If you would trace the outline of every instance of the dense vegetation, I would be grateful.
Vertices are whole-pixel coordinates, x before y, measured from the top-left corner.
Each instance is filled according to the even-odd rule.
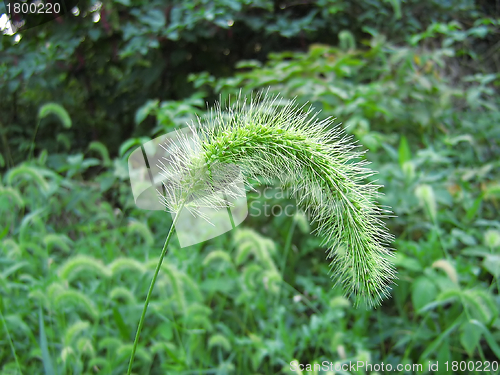
[[[5,374],[125,374],[144,297],[171,221],[169,213],[137,209],[130,190],[127,158],[137,146],[205,114],[206,102],[263,89],[321,110],[320,118],[334,116],[358,140],[384,188],[381,204],[391,206],[396,216],[385,221],[395,240],[398,280],[390,298],[377,308],[354,308],[339,288],[332,289],[326,255],[320,239],[309,233],[315,229],[286,193],[269,185],[248,194],[250,215],[237,229],[205,242],[181,249],[174,239],[160,273],[141,338],[134,369],[136,374],[289,374],[291,360],[307,363],[363,361],[391,364],[422,364],[426,374],[429,362],[439,361],[439,373],[486,373],[482,371],[451,369],[451,361],[500,361],[500,216],[500,101],[497,90],[500,83],[500,5],[485,1],[304,1],[234,0],[162,1],[120,0],[99,2],[80,1],[74,13],[16,35],[4,35],[0,43],[0,373]],[[269,207],[293,207],[272,212]]]

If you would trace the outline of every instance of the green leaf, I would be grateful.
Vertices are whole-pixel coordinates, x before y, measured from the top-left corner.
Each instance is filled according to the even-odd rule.
[[[163,27],[164,27],[166,22],[164,13],[158,9],[150,9],[147,13],[140,18],[141,22],[149,26],[153,30],[158,31]]]
[[[102,193],[107,191],[112,187],[116,180],[116,176],[112,174],[106,174],[99,176],[100,177],[96,180],[99,182],[100,188],[100,192]]]
[[[427,347],[421,355],[419,361],[418,359],[418,363],[421,363],[426,359],[433,353],[437,351],[443,340],[447,338],[457,327],[460,323],[461,317],[459,317],[449,326],[448,326],[446,330],[440,334],[437,338],[433,340],[431,344],[427,346]]]
[[[462,345],[470,357],[472,357],[476,348],[479,343],[481,336],[481,330],[478,330],[477,326],[472,321],[469,321],[462,323],[460,330],[461,331],[460,336],[460,341]]]
[[[45,375],[55,375],[55,373],[48,347],[47,337],[46,336],[43,318],[43,313],[41,307],[39,307],[39,318],[40,340],[40,345],[42,353],[42,361],[45,371]]]
[[[0,233],[0,240],[7,235],[8,232],[10,227],[10,224],[7,224],[4,228]]]
[[[124,340],[129,340],[130,338],[130,334],[129,329],[125,323],[122,317],[122,316],[118,310],[117,307],[113,307],[112,312],[113,310],[113,316],[115,323],[116,323],[121,335]]]
[[[159,102],[159,100],[149,100],[142,106],[136,111],[135,117],[135,121],[136,125],[138,125],[143,122],[146,118],[153,110],[157,109]]]
[[[401,138],[399,147],[398,152],[398,158],[401,169],[402,168],[404,163],[411,160],[411,153],[407,140],[405,136],[402,136]]]
[[[483,267],[489,272],[496,278],[500,278],[500,255],[494,254],[488,254],[484,259],[482,263]]]
[[[65,109],[60,105],[56,103],[47,103],[40,108],[38,114],[38,118],[41,119],[46,117],[51,114],[56,115],[62,123],[65,128],[71,128],[72,124],[71,118]]]
[[[235,289],[234,283],[232,277],[219,277],[215,279],[208,279],[203,282],[200,287],[201,291],[211,294],[217,292],[221,293],[225,295],[229,295],[232,290]]]
[[[438,363],[443,363],[447,361],[451,357],[450,348],[450,338],[451,337],[447,336],[443,338],[443,339],[437,350],[437,352],[436,359]],[[444,370],[443,373],[447,373]]]
[[[463,300],[467,306],[470,314],[472,317],[486,324],[491,324],[495,320],[498,315],[498,309],[492,295],[488,292],[484,290],[478,289],[470,289],[462,292]]]
[[[455,228],[451,231],[452,238],[453,237],[454,237],[464,244],[469,246],[473,246],[477,244],[475,237],[459,229]]]
[[[401,252],[397,252],[395,256],[394,262],[395,266],[405,268],[411,271],[418,272],[422,271],[422,267],[420,263],[416,259],[408,257]]]
[[[398,20],[402,18],[401,4],[401,0],[385,0],[387,1],[392,5],[395,17]]]
[[[480,322],[476,320],[473,319],[469,321],[483,334],[490,348],[498,359],[500,359],[500,347],[497,342],[495,338],[491,333],[486,326],[485,326]]]
[[[466,212],[466,217],[467,221],[471,221],[474,217],[479,209],[482,201],[485,194],[483,193],[482,193],[475,199],[472,205]]]
[[[126,141],[120,146],[119,151],[119,156],[122,157],[126,156],[127,152],[128,150],[129,152],[131,148],[135,146],[140,146],[144,143],[150,141],[151,139],[147,137],[142,137],[138,138],[133,138]]]
[[[437,288],[435,284],[428,278],[423,275],[415,280],[412,286],[412,302],[415,310],[419,310],[426,305],[434,300],[437,294]]]

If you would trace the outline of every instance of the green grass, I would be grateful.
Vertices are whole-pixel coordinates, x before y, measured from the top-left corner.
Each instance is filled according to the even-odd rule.
[[[307,53],[273,57],[269,65],[236,75],[233,85],[225,79],[215,83],[229,93],[246,84],[249,90],[270,84],[265,77],[283,74],[280,84],[271,83],[271,92],[282,91],[288,99],[297,96],[297,102],[313,101],[327,116],[337,114],[350,124],[349,130],[369,152],[363,159],[371,162],[384,193],[380,204],[391,206],[396,216],[385,221],[395,239],[397,279],[390,296],[379,308],[353,308],[354,300],[344,297],[341,288],[332,288],[326,254],[320,238],[309,233],[316,228],[295,207],[291,216],[250,215],[240,227],[206,242],[181,249],[174,238],[159,273],[137,350],[133,370],[134,374],[289,374],[291,360],[307,363],[362,361],[425,365],[438,361],[443,375],[445,361],[500,361],[499,283],[500,269],[500,165],[498,97],[492,93],[497,77],[486,86],[479,77],[452,85],[439,67],[440,52],[375,46],[364,51],[347,51],[317,46]],[[0,190],[0,370],[1,374],[126,374],[137,322],[172,219],[166,212],[141,211],[135,207],[127,175],[126,152],[136,141],[125,142],[120,157],[111,158],[103,147],[95,145],[85,153],[54,153],[35,149],[36,159],[2,171]],[[249,195],[249,208],[267,205],[295,206],[294,198],[263,185]],[[334,55],[336,75],[327,70]],[[358,63],[364,61],[388,64],[383,66]],[[461,374],[489,372],[457,370]],[[431,68],[423,69],[424,57]],[[414,56],[423,56],[418,65]]]
[[[378,310],[355,309],[338,288],[332,288],[319,238],[310,235],[307,225],[298,226],[296,217],[249,217],[242,227],[204,243],[180,250],[175,239],[158,277],[136,356],[134,373],[287,373],[291,359],[297,358],[302,362],[370,359],[375,363],[425,363],[438,360],[498,360],[498,262],[500,246],[500,224],[496,218],[497,192],[493,167],[485,177],[475,175],[468,181],[462,175],[481,172],[483,165],[467,159],[467,166],[456,165],[462,151],[443,148],[448,158],[438,167],[427,159],[434,146],[423,149],[409,160],[420,166],[412,178],[398,167],[398,152],[394,147],[394,160],[378,165],[386,188],[384,202],[396,208],[397,217],[387,222],[396,234],[398,280],[391,297]],[[126,181],[116,180],[107,193],[116,192],[108,203],[103,200],[102,184],[62,177],[38,161],[13,169],[4,175],[0,201],[2,206],[1,271],[2,347],[2,374],[35,373],[79,374],[90,373],[122,374],[126,371],[134,330],[161,245],[171,222],[168,213],[139,211],[134,206]],[[275,204],[293,204],[293,200],[267,191],[266,195],[249,194],[250,203],[260,200]],[[113,174],[114,170],[102,167],[96,180]],[[481,196],[480,206],[473,202]]]

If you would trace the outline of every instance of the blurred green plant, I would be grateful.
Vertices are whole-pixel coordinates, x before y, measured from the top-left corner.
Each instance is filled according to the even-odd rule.
[[[393,288],[392,298],[376,310],[354,309],[337,289],[332,289],[319,238],[308,235],[299,211],[291,216],[248,216],[244,227],[187,249],[180,249],[174,239],[169,250],[169,261],[162,266],[137,351],[134,369],[137,373],[290,374],[290,363],[294,358],[302,363],[369,361],[372,363],[427,365],[431,361],[499,362],[500,117],[496,50],[498,22],[479,15],[475,21],[459,20],[459,24],[436,19],[436,25],[424,20],[439,15],[422,3],[387,2],[380,18],[372,11],[376,31],[365,29],[373,36],[367,41],[367,35],[338,22],[334,35],[343,29],[352,33],[354,44],[346,31],[342,46],[335,36],[328,40],[305,36],[307,51],[282,53],[291,48],[284,42],[267,63],[260,61],[277,43],[269,33],[268,45],[261,39],[240,43],[239,19],[231,17],[234,26],[220,27],[215,35],[226,36],[229,30],[243,48],[255,48],[254,42],[262,44],[258,56],[239,54],[215,37],[207,53],[227,62],[246,59],[233,77],[188,61],[183,51],[173,60],[175,48],[198,49],[195,44],[182,44],[186,35],[200,33],[200,24],[180,24],[178,47],[161,40],[159,50],[144,42],[155,33],[144,24],[145,32],[131,49],[146,45],[147,55],[132,54],[122,60],[104,61],[102,54],[112,55],[114,39],[121,33],[117,22],[138,2],[105,4],[105,17],[115,19],[111,35],[106,34],[104,23],[93,24],[90,14],[82,20],[92,26],[78,33],[66,32],[67,22],[54,32],[55,22],[36,38],[23,34],[20,44],[12,44],[12,38],[2,38],[2,53],[13,54],[1,62],[3,115],[0,125],[0,373],[123,374],[131,354],[133,331],[141,312],[141,302],[135,296],[144,295],[158,260],[157,249],[168,233],[164,213],[136,210],[128,183],[126,153],[136,144],[202,114],[201,98],[209,102],[219,95],[270,87],[301,103],[311,100],[323,117],[338,116],[363,146],[372,151],[365,156],[374,170],[378,170],[378,183],[385,186],[381,203],[394,208],[396,216],[387,223],[396,237],[398,285]],[[57,116],[46,116],[36,138],[35,160],[25,161],[41,104],[57,101],[71,116],[71,129],[63,128]],[[151,75],[161,56],[155,52],[172,47],[172,56],[168,56],[170,67],[186,65],[182,75],[174,69],[167,80],[179,97],[149,89],[164,84]],[[320,13],[330,15],[332,22],[369,5],[346,8],[345,2],[321,2]],[[51,60],[37,69],[41,56],[31,52],[34,46],[74,66],[56,73],[43,67],[51,66]],[[295,201],[269,191],[248,200],[287,205]],[[468,11],[470,3],[431,2],[443,12],[440,17],[456,17],[445,7],[456,7],[455,11]],[[409,21],[407,25],[421,35],[404,33],[402,28],[393,28],[401,39],[382,38],[383,29]],[[191,76],[201,93],[184,102],[187,73],[207,71]],[[289,12],[288,21],[304,17],[299,4],[275,12]],[[264,11],[254,10],[253,23],[263,29],[270,23],[261,22]],[[83,129],[91,121],[99,131],[94,139]],[[131,16],[124,24],[138,25],[143,14]],[[193,7],[193,12],[203,13],[203,8],[187,2],[175,7]],[[133,32],[124,43],[116,41],[117,52],[133,41]],[[85,51],[100,44],[102,53],[87,56]],[[96,71],[95,79],[85,90],[85,76]],[[78,68],[78,55],[88,58],[88,66]],[[289,43],[300,43],[300,27]],[[58,126],[60,138],[49,131],[51,125]],[[61,79],[74,89],[62,92]],[[97,104],[110,105],[105,115]],[[13,116],[15,102],[23,110]],[[480,373],[479,371],[457,371],[459,374]],[[226,47],[231,50],[230,56],[221,52]],[[92,114],[92,93],[94,96],[95,113]],[[164,102],[165,117],[159,121]],[[199,62],[208,56],[200,51]]]
[[[445,32],[448,47],[457,46],[457,53],[465,57],[472,56],[471,65],[479,59],[496,62],[493,73],[499,68],[496,56],[498,34],[490,32],[498,26],[498,6],[481,0],[430,0],[423,3],[418,0],[363,0],[351,5],[339,0],[292,1],[206,0],[187,1],[175,0],[121,0],[111,1],[81,0],[73,11],[56,21],[10,35],[8,28],[2,29],[0,71],[1,120],[6,124],[1,132],[9,139],[12,166],[24,160],[26,144],[30,144],[33,133],[33,118],[44,103],[51,102],[61,104],[72,117],[75,124],[64,134],[70,139],[73,149],[82,153],[91,141],[104,142],[113,156],[126,139],[144,134],[144,129],[154,125],[147,122],[141,127],[136,126],[134,112],[150,99],[165,102],[180,100],[189,96],[196,90],[186,81],[190,73],[207,71],[216,77],[231,76],[237,61],[252,59],[263,62],[271,52],[288,51],[304,51],[314,44],[340,44],[342,48],[352,49],[355,43],[374,33],[385,35],[397,44],[411,38],[415,41]],[[45,131],[37,135],[51,154],[57,146],[51,132]],[[3,2],[0,6],[0,16],[7,12]],[[2,157],[10,162],[9,157],[2,152]]]

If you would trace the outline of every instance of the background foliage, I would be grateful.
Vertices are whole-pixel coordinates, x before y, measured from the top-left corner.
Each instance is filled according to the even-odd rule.
[[[289,364],[295,358],[302,363],[363,361],[411,364],[439,361],[441,374],[446,361],[500,361],[499,283],[500,269],[500,161],[499,62],[500,3],[481,1],[267,1],[226,0],[208,1],[157,1],[119,0],[99,2],[81,1],[73,14],[16,35],[4,35],[0,43],[0,258],[0,366],[2,374],[122,374],[125,370],[143,299],[171,219],[166,213],[137,210],[131,197],[126,160],[132,150],[149,139],[179,127],[201,115],[214,100],[263,88],[322,110],[320,117],[335,116],[368,152],[385,194],[381,203],[392,206],[397,217],[386,221],[394,236],[399,280],[391,298],[376,310],[356,309],[331,284],[324,252],[304,215],[250,215],[241,227],[212,240],[180,250],[174,241],[159,277],[142,336],[134,371],[139,374],[269,374],[290,373]],[[249,194],[249,207],[295,204],[277,190]]]

